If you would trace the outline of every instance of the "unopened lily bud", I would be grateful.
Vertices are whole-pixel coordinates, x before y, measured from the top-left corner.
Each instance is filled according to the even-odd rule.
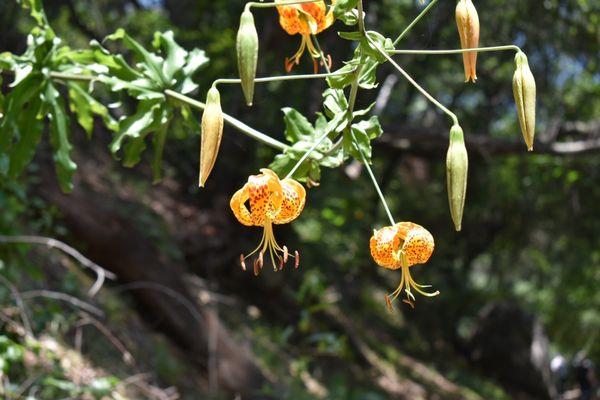
[[[515,57],[516,69],[513,78],[513,91],[520,125],[528,150],[533,152],[533,147],[535,132],[536,104],[536,85],[534,77],[529,67],[527,56],[520,50]]]
[[[236,45],[239,74],[242,88],[247,103],[250,107],[253,101],[254,87],[257,67],[258,51],[259,48],[258,35],[255,27],[253,15],[250,10],[245,10],[241,16]]]
[[[220,102],[220,94],[216,87],[212,86],[207,94],[206,105],[202,118],[201,127],[200,171],[199,178],[199,186],[203,187],[212,170],[217,158],[223,132],[223,114]]]
[[[459,0],[456,7],[455,14],[462,49],[475,48],[479,47],[479,34],[480,30],[478,14],[476,9],[471,0]],[[463,53],[463,59],[465,74],[465,82],[471,81],[475,82],[477,78],[476,73],[477,52],[471,52]]]
[[[468,173],[468,154],[465,146],[463,130],[457,123],[451,128],[450,135],[450,141],[446,159],[447,175],[447,184],[449,203],[452,219],[455,225],[456,231],[460,231],[465,203]]]

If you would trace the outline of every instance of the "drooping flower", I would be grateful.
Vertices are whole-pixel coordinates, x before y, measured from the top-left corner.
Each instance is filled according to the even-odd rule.
[[[315,35],[330,27],[334,21],[334,17],[331,7],[327,12],[327,7],[324,1],[318,1],[313,3],[277,6],[277,10],[279,14],[279,21],[281,26],[288,34],[293,35],[300,34],[302,38],[300,48],[292,57],[286,58],[285,63],[286,70],[290,72],[294,65],[299,64],[302,55],[307,48],[313,60],[315,67],[315,73],[318,68],[318,63],[316,60],[321,59],[321,53],[317,48],[311,39],[311,35]],[[332,58],[328,57],[328,60],[320,60],[321,64],[327,62],[330,67]],[[277,4],[283,0],[276,0]]]
[[[258,254],[254,261],[254,274],[258,275],[263,266],[265,256],[269,257],[275,270],[281,270],[290,257],[295,258],[295,268],[299,267],[299,252],[295,251],[293,255],[289,253],[288,248],[277,243],[273,231],[273,224],[284,224],[295,220],[303,210],[305,204],[306,192],[303,186],[295,180],[289,178],[281,180],[274,172],[268,169],[261,169],[260,174],[250,176],[246,184],[231,197],[230,206],[235,216],[241,224],[248,226],[260,226],[264,227],[262,239],[257,248],[245,256],[240,255],[240,263],[243,269],[246,269],[245,260],[257,253]]]
[[[455,12],[456,22],[459,33],[461,45],[462,49],[477,48],[479,44],[480,28],[478,14],[472,0],[459,0],[457,4]],[[477,80],[476,70],[477,52],[471,52],[463,53],[463,59],[465,75],[465,82],[471,81],[474,82]]]
[[[386,296],[386,301],[388,308],[392,309],[392,302],[404,291],[406,295],[404,302],[414,307],[415,298],[411,290],[413,289],[418,293],[428,297],[438,296],[439,292],[427,292],[423,290],[432,286],[422,285],[415,282],[411,276],[409,269],[412,265],[427,263],[434,249],[434,239],[430,232],[421,226],[410,222],[401,222],[391,226],[385,227],[379,230],[375,230],[370,240],[370,251],[375,262],[382,267],[393,270],[402,269],[401,281],[397,289],[391,294]]]

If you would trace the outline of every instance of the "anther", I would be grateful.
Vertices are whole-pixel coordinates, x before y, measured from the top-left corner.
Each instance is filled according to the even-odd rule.
[[[389,295],[386,294],[385,297],[386,304],[388,311],[393,311],[393,307],[392,302],[389,296]]]
[[[258,259],[258,264],[260,269],[262,269],[264,264],[263,254],[262,250],[259,254]]]
[[[284,244],[283,249],[283,263],[286,264],[288,260],[288,256],[289,256],[287,247]]]
[[[245,270],[246,272],[246,267],[244,255],[242,253],[240,256],[240,264],[244,272]]]
[[[298,251],[296,249],[295,254],[295,269],[297,269],[299,268],[300,260],[300,256]]]
[[[255,276],[258,276],[260,272],[259,266],[258,265],[259,261],[258,258],[256,258],[253,263],[254,273]]]
[[[403,299],[402,301],[407,304],[413,309],[415,308],[414,302],[408,299]]]
[[[283,258],[280,258],[279,261],[279,271],[281,271],[282,270],[284,266],[284,262]]]

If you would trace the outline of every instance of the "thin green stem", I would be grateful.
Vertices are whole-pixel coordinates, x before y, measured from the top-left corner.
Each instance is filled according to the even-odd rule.
[[[311,79],[321,79],[334,76],[345,75],[353,73],[355,70],[344,72],[340,71],[317,74],[294,75],[276,76],[272,77],[256,78],[255,81],[257,83],[262,83],[282,81],[300,80]],[[233,79],[218,79],[214,81],[213,86],[220,84],[237,84],[242,83],[240,79],[235,78]]]
[[[357,5],[358,13],[358,20],[359,30],[364,36],[365,32],[364,13],[362,0],[359,0]]]
[[[303,163],[325,139],[329,134],[331,132],[325,132],[313,145],[309,150],[304,153],[304,154],[300,159],[294,166],[286,176],[285,179],[291,178],[298,169]]]
[[[352,138],[355,146],[360,153],[362,162],[366,169],[370,177],[374,187],[377,193],[386,212],[391,225],[395,225],[395,221],[387,203],[380,187],[368,162],[362,150],[358,144],[355,136],[353,132],[351,132]]]
[[[248,136],[256,140],[279,150],[284,151],[290,147],[287,145],[265,134],[254,129],[235,118],[225,113],[223,115],[224,121],[231,125]],[[167,96],[182,102],[200,110],[204,110],[205,104],[172,90],[168,89],[163,93]]]
[[[430,94],[420,85],[398,64],[392,59],[390,55],[379,46],[367,37],[367,41],[368,39],[373,47],[374,46],[387,60],[391,64],[422,94],[430,101],[448,115],[452,120],[454,124],[458,124],[458,119],[455,114],[442,104]]]
[[[50,72],[49,75],[51,78],[59,80],[71,81],[75,81],[88,82],[93,81],[97,79],[95,76],[66,73],[56,72]]]
[[[331,73],[331,70],[329,64],[327,63],[325,59],[325,55],[320,45],[316,35],[312,34],[311,35],[311,39],[321,58],[321,62],[322,62],[327,73]]]
[[[393,43],[395,47],[413,27],[424,17],[437,2],[439,0],[432,0],[430,4],[424,9],[421,12],[405,29],[396,39]]]
[[[404,50],[404,49],[388,51],[388,54],[394,55],[399,54],[427,55],[450,54],[459,54],[473,51],[482,52],[507,51],[511,50],[517,52],[522,51],[519,47],[515,45],[505,45],[501,46],[486,47],[474,48],[463,49],[437,50]]]
[[[256,8],[270,8],[278,6],[292,5],[310,3],[314,3],[323,0],[289,0],[291,1],[269,2],[250,2],[246,3],[245,9],[248,10],[253,7]]]

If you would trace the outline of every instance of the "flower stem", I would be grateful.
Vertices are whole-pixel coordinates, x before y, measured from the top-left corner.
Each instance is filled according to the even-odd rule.
[[[393,43],[395,47],[404,37],[419,21],[419,20],[423,18],[437,2],[439,0],[432,0],[430,4],[422,10],[420,14],[412,21],[396,39]]]
[[[481,52],[506,51],[512,50],[518,52],[522,49],[515,45],[505,45],[503,46],[484,47],[478,48],[461,49],[441,50],[403,50],[405,49],[397,50],[392,50],[386,53],[394,55],[397,54],[431,55],[444,54],[457,54],[474,51]]]
[[[386,212],[391,225],[395,225],[395,221],[379,185],[369,164],[362,150],[358,144],[357,140],[353,132],[351,132],[352,138],[355,146],[360,153],[362,162],[366,169],[370,177],[374,187],[377,193]]]
[[[452,120],[454,124],[458,124],[458,119],[455,114],[442,104],[430,94],[411,77],[403,68],[392,59],[390,55],[377,44],[375,43],[367,37],[372,46],[374,46],[387,60],[391,64],[422,94],[430,101],[448,115]]]
[[[294,166],[286,176],[285,179],[291,178],[293,175],[298,169],[302,164],[311,154],[311,153],[326,139],[330,132],[325,132],[313,145],[309,150],[307,150]]]
[[[231,125],[246,135],[256,140],[279,150],[284,151],[290,147],[287,145],[247,125],[235,118],[225,113],[223,115],[224,121]],[[205,104],[172,90],[168,89],[164,91],[165,95],[189,105],[200,110],[204,110]]]
[[[320,79],[334,76],[345,75],[353,73],[356,69],[347,72],[341,71],[331,72],[319,74],[292,75],[291,75],[256,78],[254,82],[261,83],[273,82],[282,81],[298,80],[311,79]],[[233,78],[235,79],[218,79],[214,81],[213,86],[220,84],[237,84],[241,83],[241,79]]]

